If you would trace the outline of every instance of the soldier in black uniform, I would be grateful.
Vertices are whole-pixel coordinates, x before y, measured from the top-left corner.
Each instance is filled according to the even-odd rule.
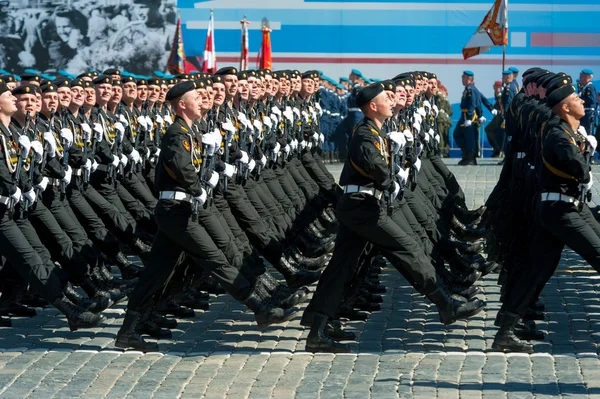
[[[438,306],[441,320],[445,324],[476,314],[483,308],[484,303],[477,299],[464,302],[453,299],[439,282],[434,267],[418,248],[418,244],[388,216],[383,197],[393,201],[401,189],[388,165],[387,145],[381,134],[382,125],[386,119],[392,116],[391,100],[385,92],[382,84],[374,83],[361,90],[355,101],[366,117],[355,126],[349,146],[349,155],[339,180],[345,191],[337,204],[337,214],[340,226],[332,259],[322,276],[316,291],[303,316],[303,323],[312,319],[312,326],[307,341],[306,350],[314,352],[349,352],[349,347],[332,341],[326,334],[325,330],[328,319],[335,317],[346,286],[352,278],[358,265],[358,259],[366,244],[370,241],[411,283],[415,288]]]
[[[192,160],[201,153],[198,142],[192,138],[191,129],[195,120],[201,117],[201,102],[196,83],[189,81],[175,85],[169,92],[167,98],[177,116],[162,140],[161,153],[157,162],[156,185],[160,193],[155,215],[159,230],[155,237],[149,262],[137,285],[131,295],[125,319],[117,337],[116,347],[131,347],[144,351],[157,350],[157,345],[143,340],[134,329],[142,313],[151,306],[152,300],[167,281],[179,263],[183,254],[192,258],[195,264],[210,272],[211,276],[236,299],[243,302],[255,313],[259,328],[288,320],[295,314],[295,310],[286,310],[271,307],[261,300],[248,281],[236,268],[230,265],[225,256],[214,243],[204,228],[196,222],[196,208],[202,206],[208,197],[199,175],[199,170]]]

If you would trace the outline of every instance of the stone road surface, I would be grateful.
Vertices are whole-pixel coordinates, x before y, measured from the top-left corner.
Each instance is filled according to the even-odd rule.
[[[566,249],[560,269],[542,294],[547,306],[546,321],[537,323],[547,335],[546,341],[536,343],[534,355],[494,353],[489,350],[496,330],[493,322],[499,307],[499,291],[493,274],[482,280],[488,309],[465,322],[459,322],[447,329],[439,323],[435,308],[414,291],[398,273],[389,267],[381,277],[388,289],[380,312],[373,313],[368,321],[346,323],[360,338],[348,355],[311,354],[303,351],[307,331],[300,327],[298,317],[282,326],[259,332],[252,321],[252,315],[227,296],[213,297],[209,312],[198,312],[194,320],[181,320],[172,341],[161,342],[161,353],[144,353],[116,350],[112,343],[123,317],[123,304],[106,312],[107,322],[98,328],[71,333],[63,317],[50,307],[39,311],[34,319],[13,319],[14,328],[0,328],[0,397],[5,398],[178,398],[366,398],[503,398],[600,397],[600,312],[598,275],[576,255]],[[452,167],[473,206],[481,205],[498,178],[500,168],[489,162],[477,167]],[[339,173],[340,167],[332,166],[332,171]]]

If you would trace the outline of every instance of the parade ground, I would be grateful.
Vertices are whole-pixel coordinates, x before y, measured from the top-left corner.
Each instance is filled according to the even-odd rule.
[[[65,318],[54,308],[39,309],[35,319],[13,318],[13,328],[0,328],[0,398],[7,398],[232,398],[297,398],[301,399],[368,398],[571,398],[600,397],[600,276],[578,256],[566,248],[557,272],[542,293],[546,306],[545,321],[536,322],[546,336],[545,341],[535,342],[535,354],[506,354],[490,351],[497,328],[493,324],[500,305],[496,273],[481,279],[487,309],[466,322],[458,322],[446,329],[440,322],[435,307],[418,294],[395,269],[387,267],[381,277],[387,289],[381,311],[373,313],[367,322],[348,322],[345,326],[358,334],[358,342],[352,345],[352,353],[340,355],[306,353],[304,347],[308,330],[300,326],[298,316],[286,324],[260,332],[256,327],[251,313],[227,295],[213,296],[207,312],[197,311],[194,319],[180,319],[172,340],[160,341],[160,353],[125,352],[114,347],[114,340],[123,318],[125,303],[106,311],[107,321],[97,328],[70,332]],[[448,162],[465,191],[471,208],[482,205],[496,183],[501,170],[494,160],[481,160],[479,166],[459,167],[454,159]],[[330,165],[331,171],[338,177],[342,165]],[[593,185],[594,198],[599,200],[598,185]]]

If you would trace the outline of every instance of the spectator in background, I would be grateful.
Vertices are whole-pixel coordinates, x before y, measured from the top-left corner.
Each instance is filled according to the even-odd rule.
[[[438,121],[438,131],[441,137],[440,146],[440,150],[443,157],[449,157],[449,133],[452,123],[451,121],[452,111],[451,105],[448,99],[448,95],[447,88],[438,79],[438,90],[435,96],[435,100],[439,110]]]
[[[485,128],[486,134],[489,142],[493,150],[491,157],[494,158],[498,158],[502,156],[505,136],[504,130],[501,126],[502,124],[501,105],[502,81],[496,81],[493,86],[495,102],[493,108],[499,111]]]

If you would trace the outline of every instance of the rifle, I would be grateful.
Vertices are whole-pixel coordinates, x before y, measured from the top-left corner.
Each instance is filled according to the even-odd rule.
[[[17,187],[20,180],[20,175],[23,164],[26,160],[28,155],[19,145],[19,155],[16,168],[13,177],[13,182]],[[9,210],[10,214],[14,211],[15,201],[12,197],[10,197]],[[13,140],[18,141],[13,131]],[[30,115],[28,111],[27,116]]]
[[[229,138],[231,134],[232,133],[228,132],[227,133],[225,141],[224,148],[225,163],[229,163],[229,146],[230,142]],[[228,178],[225,174],[224,176],[223,187],[223,191],[226,192],[228,188]],[[228,102],[226,98],[224,105],[225,107],[224,111],[225,119],[226,120],[227,120],[228,112]]]
[[[247,128],[244,126],[241,127],[239,138],[240,150],[247,152],[248,149],[247,144]],[[238,169],[238,177],[241,177],[242,184],[245,183],[247,177],[246,170],[248,169],[246,165],[240,163],[240,169]],[[239,112],[245,114],[245,110],[242,104],[241,93],[239,96],[239,105],[240,109]]]
[[[62,140],[63,154],[62,162],[65,172],[68,168],[69,150],[65,147],[67,143],[65,140]],[[66,192],[66,183],[63,181],[61,181],[60,186],[61,200],[65,198]],[[63,113],[63,119],[62,123],[63,127],[67,125],[68,121],[66,118],[66,113]],[[51,113],[51,126],[53,125],[55,113]],[[45,167],[43,163],[42,170],[43,171]]]
[[[581,190],[578,207],[579,207],[579,210],[582,210],[585,203],[591,201],[592,193],[582,183]],[[586,163],[586,170],[590,171],[591,161],[593,155],[588,147],[585,151],[583,155]]]
[[[108,165],[108,182],[114,184],[116,187],[117,181],[117,177],[118,171],[115,167],[112,162]],[[111,154],[115,157],[119,158],[118,151],[119,153],[119,148],[121,144],[121,142],[119,139],[119,135],[117,134],[113,143],[113,146],[111,150]],[[102,118],[100,114],[99,116],[100,120]]]
[[[88,141],[85,136],[85,132],[82,130],[84,142],[84,146],[83,153],[84,151],[83,159],[83,163],[86,164],[89,157],[89,146]],[[86,188],[89,183],[90,174],[90,170],[84,169],[83,180],[84,188]],[[81,116],[83,123],[86,123],[91,128],[90,122],[87,118],[85,114],[85,109],[86,108],[82,107],[79,112]],[[89,134],[92,141],[92,147],[91,152],[93,158],[96,148],[96,143],[97,141],[93,132]]]
[[[32,142],[35,138],[35,132],[37,132],[37,125],[39,117],[39,114],[36,114],[35,119],[34,126],[32,134],[28,134],[30,129],[29,130],[30,119],[27,118],[29,116],[29,112],[27,112],[26,116],[26,128],[24,131],[26,135],[27,133],[29,137]],[[29,174],[29,179],[31,183],[33,183],[35,167],[35,158],[31,149],[30,151]],[[24,212],[27,212],[32,204],[29,200],[25,199],[24,204]]]

